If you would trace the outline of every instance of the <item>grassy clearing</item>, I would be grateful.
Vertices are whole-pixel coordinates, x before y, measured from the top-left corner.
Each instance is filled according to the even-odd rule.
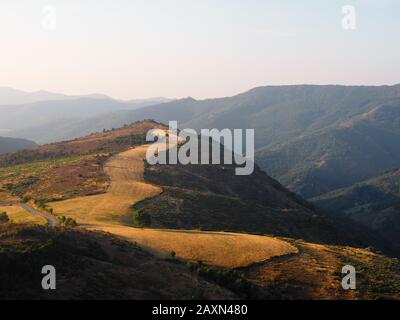
[[[47,223],[46,219],[28,212],[22,208],[17,206],[0,206],[0,212],[6,212],[10,220],[10,222],[19,224],[22,223],[30,223],[35,224],[44,225]]]

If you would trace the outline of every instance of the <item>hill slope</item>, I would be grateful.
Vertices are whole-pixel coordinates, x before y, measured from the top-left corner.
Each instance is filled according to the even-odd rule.
[[[3,187],[15,196],[22,197],[28,196],[40,202],[59,201],[50,203],[56,214],[71,216],[81,224],[132,224],[132,205],[148,197],[152,198],[139,204],[137,208],[149,213],[152,219],[151,227],[155,228],[228,230],[237,232],[270,234],[300,238],[316,242],[349,244],[366,246],[372,243],[379,248],[385,248],[385,244],[365,230],[349,230],[348,222],[339,221],[329,221],[316,209],[269,177],[257,167],[251,176],[235,176],[232,166],[154,166],[145,168],[144,178],[154,185],[143,182],[144,158],[145,149],[137,156],[136,150],[126,151],[133,146],[143,145],[146,132],[152,128],[165,128],[165,126],[152,121],[143,121],[115,130],[101,132],[77,139],[43,146],[31,151],[0,156],[0,173]],[[120,189],[115,183],[111,184],[98,167],[103,165],[110,179],[114,177],[123,179]],[[118,154],[116,165],[107,165],[112,154]],[[115,168],[127,169],[115,174],[109,174]],[[154,190],[148,194],[145,190]]]
[[[286,143],[259,151],[257,157],[260,164],[292,190],[301,194],[307,198],[316,196],[333,190],[351,185],[355,183],[375,176],[385,171],[396,167],[400,161],[400,101],[395,100],[374,107],[369,111],[330,127],[308,135],[301,136]]]
[[[315,204],[326,209],[333,215],[343,215],[367,226],[377,231],[396,246],[399,247],[400,237],[400,170],[396,169],[377,177],[356,184],[350,187],[334,191],[312,199]]]
[[[321,300],[334,299],[338,300],[365,299],[375,300],[380,299],[400,299],[400,278],[399,274],[400,266],[398,259],[392,259],[368,250],[347,247],[320,245],[297,240],[291,242],[299,249],[299,254],[279,257],[270,261],[243,269],[246,279],[258,288],[258,298],[263,299],[282,299]],[[343,290],[341,284],[343,276],[342,267],[349,264],[356,268],[356,290]]]
[[[124,126],[124,127],[117,130],[105,130],[72,140],[49,144],[30,150],[0,156],[0,167],[5,167],[42,160],[49,160],[58,159],[70,156],[84,155],[96,153],[106,153],[123,151],[128,149],[133,146],[145,143],[146,134],[150,129],[157,128],[165,128],[165,126],[153,121],[142,121],[142,122]]]
[[[35,142],[24,139],[0,137],[0,154],[5,153],[9,153],[14,152],[18,150],[24,149],[28,149],[36,147],[37,145]]]
[[[146,181],[162,187],[162,193],[137,203],[134,207],[141,212],[149,216],[151,221],[150,226],[157,228],[216,230],[275,235],[306,239],[308,241],[324,243],[347,244],[365,246],[373,244],[383,250],[391,250],[381,238],[375,236],[366,228],[361,227],[344,219],[327,219],[322,212],[300,197],[284,188],[281,184],[267,175],[256,166],[254,172],[249,176],[235,176],[234,166],[220,165],[179,165],[160,165],[146,166],[144,176]]]
[[[234,294],[191,273],[189,269],[179,264],[158,259],[132,244],[104,234],[67,230],[53,230],[48,228],[5,224],[0,224],[0,299],[120,299],[228,299],[237,298]],[[41,272],[42,266],[51,264],[56,268],[57,276],[57,290],[44,291],[41,287],[42,276]]]
[[[48,202],[56,215],[73,218],[82,227],[92,230],[106,231],[137,243],[154,253],[163,257],[168,256],[170,252],[174,251],[178,257],[194,261],[202,261],[213,266],[234,267],[244,266],[257,262],[264,261],[272,257],[293,252],[294,248],[287,243],[270,237],[263,237],[254,235],[220,232],[204,232],[190,229],[186,230],[164,229],[148,229],[155,227],[150,224],[139,225],[135,223],[133,205],[139,201],[157,196],[162,190],[159,186],[145,182],[143,178],[145,153],[148,146],[139,146],[133,149],[120,153],[111,158],[105,165],[105,171],[110,179],[110,186],[105,193],[92,196],[77,197],[63,201]],[[237,230],[244,230],[239,225]],[[245,256],[241,252],[246,252]]]
[[[312,197],[374,176],[393,167],[393,163],[399,160],[398,150],[399,136],[399,109],[400,85],[375,87],[369,86],[321,86],[305,85],[303,86],[273,86],[256,88],[244,93],[232,97],[199,101],[189,98],[131,111],[120,111],[90,119],[67,122],[63,128],[66,138],[78,133],[87,133],[107,128],[122,126],[124,123],[152,118],[167,124],[169,120],[177,120],[181,128],[255,128],[256,158],[262,169],[291,189],[306,197]],[[46,129],[50,136],[59,137],[59,124],[48,124]],[[40,131],[36,129],[24,134],[33,137]]]
[[[365,250],[348,247],[327,246],[286,239],[299,249],[298,253],[276,258],[266,262],[233,271],[221,268],[204,267],[201,263],[184,265],[181,261],[161,259],[155,257],[133,244],[103,233],[89,232],[80,230],[58,229],[0,223],[0,299],[30,299],[34,300],[51,299],[157,299],[165,300],[178,299],[235,299],[239,298],[270,299],[399,299],[400,267],[398,260],[389,258]],[[349,263],[355,266],[357,271],[357,290],[346,291],[341,289],[341,267]],[[42,267],[49,264],[55,266],[57,273],[57,290],[46,291],[41,289]],[[237,295],[230,291],[227,287],[237,290]]]
[[[156,127],[162,129],[163,125],[150,121],[145,121],[111,131],[107,131],[70,141],[38,147],[27,158],[18,153],[0,157],[0,175],[10,180],[8,187],[19,197],[28,194],[34,197],[47,194],[52,190],[60,191],[63,201],[47,202],[47,206],[55,209],[51,214],[75,218],[81,230],[40,229],[9,225],[0,226],[0,288],[8,288],[13,285],[14,298],[150,298],[170,299],[196,297],[213,298],[231,298],[236,296],[219,286],[230,287],[243,297],[262,298],[324,299],[341,298],[374,298],[383,293],[385,298],[396,298],[399,285],[398,273],[399,267],[398,261],[366,250],[315,244],[303,241],[262,235],[245,234],[245,232],[269,233],[325,243],[367,245],[373,240],[366,229],[343,225],[334,220],[327,219],[309,203],[287,190],[257,167],[251,176],[235,176],[232,166],[144,166],[144,157],[147,146],[142,144],[146,130]],[[56,296],[36,292],[35,281],[41,281],[35,271],[49,261],[60,268],[62,290],[57,290]],[[357,267],[359,291],[350,293],[340,290],[340,268],[349,261]],[[101,194],[87,195],[82,187],[84,181],[99,181],[99,164],[110,179]],[[88,229],[105,231],[129,240],[131,244],[97,233],[88,233]],[[174,250],[177,259],[191,260],[187,269],[178,261],[171,263],[159,259],[172,256]],[[138,218],[137,212],[146,214],[151,218],[144,221]],[[68,188],[63,188],[65,181],[74,181]],[[226,269],[239,268],[240,274]],[[106,157],[97,163],[96,155]],[[58,176],[59,171],[67,172],[67,176]],[[158,254],[158,259],[143,250]],[[46,184],[49,180],[54,184],[50,187]],[[10,284],[14,276],[19,280]],[[6,295],[8,291],[0,291],[0,295]],[[221,232],[228,229],[236,232]],[[76,192],[78,185],[82,193]],[[134,241],[143,249],[139,250]]]

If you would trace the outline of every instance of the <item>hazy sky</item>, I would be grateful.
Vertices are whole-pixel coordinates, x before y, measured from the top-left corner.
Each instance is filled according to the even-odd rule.
[[[221,0],[83,0],[0,0],[0,86],[8,86],[28,91],[45,90],[74,94],[102,93],[124,99],[158,96],[207,98],[232,95],[260,85],[312,83],[319,84],[391,84],[400,83],[400,0],[394,0]],[[342,29],[342,8],[346,5],[353,5],[356,10],[356,30]]]

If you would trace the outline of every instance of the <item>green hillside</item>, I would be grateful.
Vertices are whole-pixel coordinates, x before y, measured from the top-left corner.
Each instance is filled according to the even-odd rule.
[[[311,134],[301,136],[286,143],[270,148],[265,148],[257,153],[257,158],[260,165],[292,190],[308,198],[320,195],[338,188],[349,186],[355,183],[372,177],[397,166],[400,161],[400,103],[396,100],[389,103],[376,106],[369,111],[342,122],[337,125],[317,131]]]
[[[326,209],[332,215],[342,215],[347,217],[377,231],[382,236],[399,248],[400,236],[400,169],[394,169],[380,176],[356,184],[350,187],[333,191],[333,192],[311,199],[316,205]]]

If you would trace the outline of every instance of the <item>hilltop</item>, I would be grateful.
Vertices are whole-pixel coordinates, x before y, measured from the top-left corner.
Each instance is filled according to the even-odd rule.
[[[104,129],[99,132],[95,132],[83,137],[78,138],[71,140],[48,144],[33,149],[0,156],[0,167],[4,167],[36,161],[61,158],[71,156],[84,155],[92,153],[117,152],[125,150],[130,147],[137,145],[144,144],[147,132],[153,128],[165,128],[165,126],[156,122],[149,120],[133,123],[129,125],[125,125],[117,130],[113,128],[108,130]]]
[[[164,126],[152,121],[144,121],[124,126],[123,128],[106,130],[77,139],[41,146],[31,149],[8,154],[0,155],[0,189],[0,195],[6,191],[20,198],[26,197],[44,201],[59,200],[73,198],[78,196],[99,194],[105,192],[109,185],[109,180],[103,169],[104,163],[114,154],[144,143],[147,131],[153,128],[164,128]]]
[[[399,161],[399,109],[400,85],[390,86],[376,86],[294,85],[292,86],[270,86],[255,88],[243,93],[230,97],[215,99],[197,100],[190,98],[183,99],[139,109],[119,111],[86,119],[80,119],[65,122],[60,121],[25,130],[18,136],[38,138],[44,135],[66,139],[105,128],[120,127],[125,123],[151,118],[164,123],[176,119],[181,128],[192,128],[197,130],[203,128],[255,128],[256,159],[261,168],[291,190],[309,198],[371,178],[394,167]]]

